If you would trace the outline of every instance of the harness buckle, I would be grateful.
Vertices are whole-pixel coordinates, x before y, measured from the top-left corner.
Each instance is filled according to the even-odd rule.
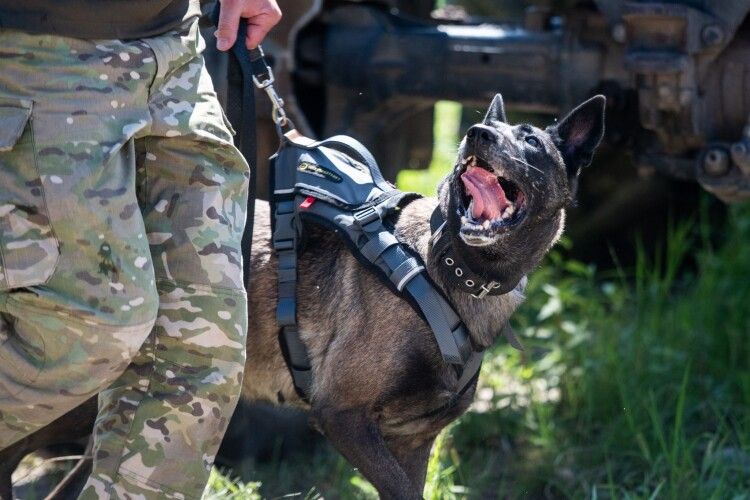
[[[496,284],[493,280],[488,283],[485,283],[480,286],[481,291],[471,296],[477,299],[482,299],[488,295],[492,291]]]
[[[273,249],[277,251],[290,250],[295,249],[295,243],[293,239],[274,239],[272,243]]]
[[[367,230],[366,226],[374,222],[380,222],[380,216],[377,210],[373,206],[369,206],[365,208],[360,210],[353,213],[353,218],[358,224],[361,228]]]

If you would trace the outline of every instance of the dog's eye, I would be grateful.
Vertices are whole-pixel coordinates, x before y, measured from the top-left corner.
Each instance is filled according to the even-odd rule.
[[[536,148],[540,148],[541,146],[541,142],[534,136],[526,136],[525,141],[533,147]]]

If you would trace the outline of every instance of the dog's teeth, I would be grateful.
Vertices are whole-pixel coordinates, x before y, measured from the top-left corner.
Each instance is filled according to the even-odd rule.
[[[501,219],[505,220],[509,219],[512,215],[514,210],[512,206],[513,205],[506,207],[501,215]]]
[[[491,221],[487,219],[483,222],[482,227],[485,229],[489,229],[491,224]]]
[[[467,224],[469,221],[467,217],[466,216],[462,216],[461,219],[461,223],[463,224]]]

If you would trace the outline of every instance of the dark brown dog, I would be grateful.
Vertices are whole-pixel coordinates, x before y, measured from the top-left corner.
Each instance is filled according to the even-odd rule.
[[[466,410],[473,398],[475,386],[456,398],[456,372],[444,362],[431,330],[406,301],[393,294],[378,278],[359,264],[338,236],[322,229],[311,229],[306,247],[299,260],[299,327],[313,364],[313,391],[309,407],[312,423],[375,486],[383,498],[421,498],[430,448],[438,432]],[[399,213],[395,226],[399,238],[420,254],[433,281],[440,286],[466,324],[476,349],[489,348],[523,299],[522,292],[526,274],[535,268],[563,231],[566,206],[572,201],[579,171],[588,164],[603,134],[605,100],[598,95],[578,107],[559,123],[544,130],[527,125],[507,125],[501,98],[496,96],[483,122],[472,127],[460,145],[456,166],[438,188],[438,197],[413,201]],[[276,262],[270,246],[271,235],[267,203],[258,203],[255,225],[250,298],[248,351],[243,398],[306,406],[296,395],[278,343],[278,327],[275,321],[276,293]],[[441,210],[454,252],[476,273],[509,289],[522,285],[507,294],[478,299],[451,286],[431,251],[430,217],[436,206]],[[39,445],[44,439],[34,435],[0,454],[0,464]],[[36,434],[48,436],[71,433],[65,416]]]

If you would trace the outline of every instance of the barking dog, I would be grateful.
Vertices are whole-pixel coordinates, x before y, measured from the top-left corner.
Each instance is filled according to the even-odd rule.
[[[462,394],[458,394],[456,372],[444,362],[430,328],[408,303],[394,294],[356,260],[339,237],[323,229],[312,228],[299,259],[298,322],[302,340],[307,345],[313,368],[313,387],[309,407],[297,397],[279,345],[276,319],[276,261],[273,255],[268,206],[258,202],[255,222],[249,318],[248,355],[242,396],[245,401],[262,399],[309,408],[313,425],[376,487],[382,498],[421,499],[430,448],[439,431],[465,411],[472,400],[476,381]],[[588,164],[603,135],[605,99],[600,95],[588,100],[555,125],[542,130],[527,124],[508,125],[499,94],[493,101],[483,122],[470,128],[460,146],[455,167],[438,187],[438,197],[415,200],[401,210],[394,222],[398,237],[422,257],[431,278],[450,300],[468,328],[475,349],[485,349],[493,343],[522,299],[526,275],[535,268],[563,231],[566,206],[573,200],[579,173]],[[474,276],[478,276],[505,293],[476,298],[455,283],[457,263],[434,250],[430,220],[436,207],[440,212],[452,255]],[[61,435],[70,436],[72,429],[91,428],[80,424],[80,409],[77,418],[64,417],[0,454],[0,463],[15,465],[15,459]],[[87,403],[93,416],[95,400]]]

